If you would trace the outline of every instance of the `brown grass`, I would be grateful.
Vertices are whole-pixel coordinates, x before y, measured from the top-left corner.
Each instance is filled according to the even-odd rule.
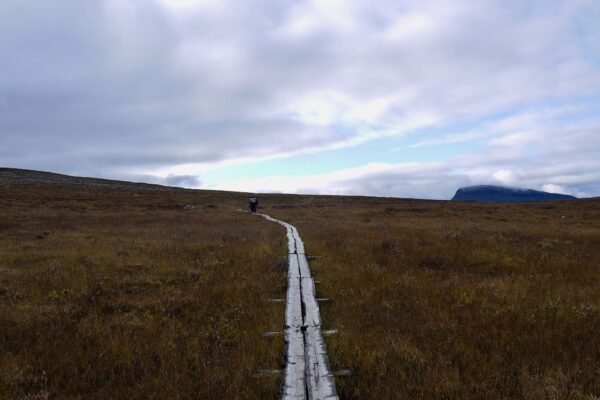
[[[278,368],[282,363],[283,345],[280,341],[261,337],[261,332],[280,329],[283,322],[283,305],[268,304],[268,297],[282,297],[285,292],[285,273],[279,264],[286,251],[285,231],[278,226],[238,212],[237,208],[245,204],[245,195],[180,191],[142,191],[13,186],[0,191],[0,379],[0,399],[167,399],[275,398],[279,392],[279,377],[253,378],[259,368]],[[187,204],[196,204],[199,208],[190,212],[181,209]]]
[[[333,369],[350,368],[353,375],[336,379],[342,399],[598,399],[600,392],[600,200],[528,204],[484,204],[382,199],[320,197],[300,199],[272,198],[275,203],[267,212],[296,225],[304,238],[308,253],[323,256],[312,263],[313,272],[319,282],[318,295],[332,297],[333,303],[321,307],[326,328],[338,328],[340,335],[326,338]]]
[[[257,369],[282,367],[282,338],[263,339],[262,332],[282,329],[283,305],[267,304],[266,298],[285,296],[285,277],[280,261],[286,251],[284,229],[236,210],[248,201],[243,194],[176,191],[86,189],[13,186],[0,192],[0,399],[100,399],[277,398],[281,378],[253,378]],[[339,335],[326,337],[333,369],[350,368],[352,376],[336,378],[342,399],[598,399],[600,390],[600,200],[528,204],[478,204],[351,197],[261,195],[261,210],[297,226],[310,254],[321,256],[311,263],[319,295],[334,300],[321,306],[325,328],[339,328]],[[198,204],[195,211],[182,211],[185,204]]]

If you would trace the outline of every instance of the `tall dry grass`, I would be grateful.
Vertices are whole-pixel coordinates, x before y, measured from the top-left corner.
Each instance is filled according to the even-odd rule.
[[[318,294],[334,300],[320,308],[327,328],[339,328],[339,335],[326,338],[333,369],[350,368],[352,376],[337,378],[341,399],[600,399],[600,220],[600,200],[528,204],[483,204],[360,198],[312,197],[272,197],[268,213],[296,225],[305,241],[308,252],[321,257],[312,262],[313,273],[319,282]]]
[[[246,195],[233,193],[13,186],[0,192],[0,398],[17,399],[201,399],[265,399],[279,396],[280,377],[252,377],[258,369],[282,366],[282,338],[262,338],[262,331],[281,330],[284,306],[267,303],[266,298],[285,296],[285,277],[280,258],[286,254],[285,233],[278,225],[236,211],[247,202]],[[261,195],[261,210],[297,226],[310,254],[321,256],[311,262],[319,296],[333,299],[320,305],[325,328],[337,328],[340,334],[326,337],[333,369],[349,368],[353,375],[337,378],[338,391],[343,399],[594,399],[600,396],[600,204],[599,200],[528,204],[476,204],[352,197]],[[185,204],[198,204],[197,210],[183,211]]]
[[[283,322],[283,305],[268,304],[269,297],[282,297],[285,292],[285,274],[279,263],[286,251],[285,232],[277,226],[236,211],[246,200],[244,195],[184,191],[120,190],[85,188],[11,186],[0,190],[0,399],[260,399],[277,398],[281,379],[277,376],[257,378],[253,376],[259,368],[276,368],[282,364],[283,342],[262,338],[261,332],[280,329]],[[198,208],[191,211],[182,210],[186,204],[196,204]]]

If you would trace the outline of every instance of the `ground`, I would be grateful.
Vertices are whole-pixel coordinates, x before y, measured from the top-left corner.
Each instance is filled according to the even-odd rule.
[[[322,308],[323,318],[328,327],[337,328],[340,335],[327,338],[333,369],[350,368],[353,376],[338,379],[338,391],[343,399],[598,399],[600,393],[600,200],[526,204],[481,204],[407,200],[315,197],[304,205],[299,202],[272,206],[267,212],[298,226],[310,253],[321,256],[311,264],[322,296],[332,297],[332,303]]]
[[[278,329],[282,323],[284,305],[267,303],[270,297],[283,297],[285,290],[285,271],[280,261],[287,251],[285,231],[279,226],[238,211],[242,196],[177,191],[85,189],[52,186],[1,188],[0,205],[0,399],[112,399],[275,398],[278,393],[278,377],[257,378],[253,376],[260,368],[275,368],[282,363],[283,342],[262,338],[261,333]],[[199,208],[187,211],[183,207],[194,204]]]
[[[284,305],[267,301],[285,296],[286,236],[282,227],[238,210],[247,207],[247,195],[238,193],[39,184],[18,185],[13,182],[0,190],[0,399],[193,399],[216,398],[266,399],[279,397],[280,375],[256,377],[258,370],[283,367],[282,337],[262,337],[261,332],[282,330]],[[342,399],[563,399],[596,399],[600,392],[600,200],[522,204],[484,204],[354,197],[265,195],[260,198],[261,211],[296,225],[309,253],[319,257],[311,262],[319,296],[332,299],[320,307],[325,327],[338,329],[339,334],[326,337],[333,370],[350,369],[351,375],[337,378],[338,391]]]

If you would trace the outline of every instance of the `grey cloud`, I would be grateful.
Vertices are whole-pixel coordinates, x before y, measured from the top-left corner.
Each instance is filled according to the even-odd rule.
[[[198,188],[203,184],[197,176],[185,175],[169,175],[165,180],[166,184],[170,186],[174,186],[190,188]]]
[[[419,115],[429,116],[416,127],[444,124],[508,111],[528,103],[581,96],[600,90],[599,68],[586,55],[587,44],[573,29],[574,16],[587,10],[556,1],[348,1],[344,10],[319,9],[330,2],[257,0],[257,1],[219,1],[214,9],[199,7],[180,13],[167,8],[158,0],[102,0],[94,2],[7,0],[0,4],[0,53],[4,55],[0,78],[0,164],[72,173],[117,176],[137,171],[192,163],[209,163],[242,157],[266,157],[295,151],[328,148],[362,135],[363,131],[394,129]],[[302,119],[302,102],[323,99],[324,93],[340,99],[340,104],[331,99],[334,121],[320,125]],[[383,99],[387,102],[383,112],[370,120],[344,120],[349,104],[356,106]],[[392,186],[380,182],[350,182],[349,185],[378,193],[408,193],[418,186],[392,184]],[[588,38],[598,34],[594,20],[584,22]],[[419,184],[436,181],[424,171]],[[435,189],[441,195],[448,192],[442,185]],[[380,177],[389,184],[393,177]],[[299,21],[309,25],[298,28]]]

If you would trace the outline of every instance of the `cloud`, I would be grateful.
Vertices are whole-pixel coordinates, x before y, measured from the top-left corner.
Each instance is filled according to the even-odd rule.
[[[514,125],[501,121],[496,125],[506,127],[502,135],[490,137],[483,150],[457,156],[445,161],[421,163],[371,163],[360,167],[345,169],[329,173],[310,176],[270,176],[254,179],[240,180],[214,186],[219,189],[238,189],[247,191],[327,194],[378,195],[400,197],[412,197],[432,199],[449,199],[459,187],[478,184],[489,184],[521,187],[575,195],[579,197],[588,197],[600,194],[600,132],[600,119],[560,124],[556,118],[564,113],[557,112],[554,119],[538,119],[538,124],[531,123],[526,131],[517,130],[518,124]]]
[[[566,189],[563,187],[559,185],[551,184],[547,184],[542,186],[543,191],[550,192],[548,193],[568,194]]]
[[[522,131],[534,128],[539,129],[543,126],[548,127],[556,124],[558,119],[562,117],[590,111],[589,105],[583,103],[566,106],[550,106],[516,112],[506,117],[494,119],[492,121],[483,123],[474,129],[445,135],[434,139],[427,139],[402,147],[398,148],[394,150],[413,149],[429,146],[433,146],[466,142],[483,139],[488,139],[517,131]]]
[[[175,186],[189,188],[198,188],[203,184],[197,176],[187,175],[169,175],[165,180],[166,185],[171,186]]]
[[[169,175],[193,175],[200,171],[247,160],[271,159],[359,145],[384,138],[416,135],[415,148],[493,137],[492,147],[514,152],[539,142],[539,132],[529,130],[526,119],[513,121],[524,131],[494,127],[421,141],[420,131],[512,113],[547,102],[568,102],[600,92],[600,67],[590,54],[600,30],[594,16],[600,7],[593,1],[503,1],[384,0],[376,3],[365,0],[316,0],[280,1],[100,0],[95,2],[7,0],[0,3],[0,51],[4,56],[0,81],[0,164],[86,175],[122,177],[141,174],[167,179]],[[333,190],[391,192],[384,186],[339,177]],[[462,182],[487,167],[459,160],[468,170],[455,183]],[[410,167],[419,183],[433,181],[431,166],[422,166],[426,172]],[[508,170],[519,181],[517,167],[502,163],[495,171]],[[380,173],[403,176],[405,166],[394,172],[378,166]],[[394,185],[395,193],[408,193],[410,186]],[[443,185],[433,191],[441,196],[450,190]],[[570,155],[577,142],[564,143]]]

